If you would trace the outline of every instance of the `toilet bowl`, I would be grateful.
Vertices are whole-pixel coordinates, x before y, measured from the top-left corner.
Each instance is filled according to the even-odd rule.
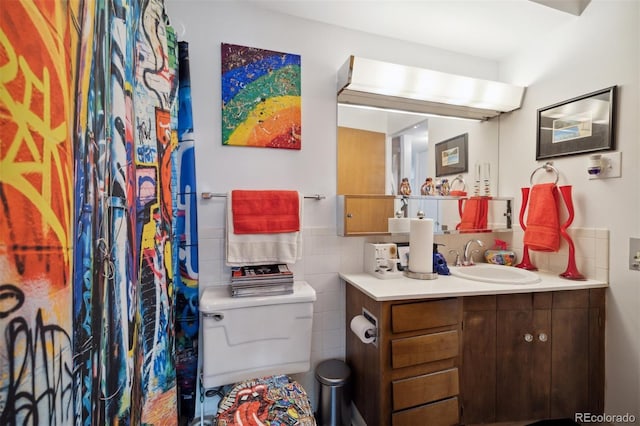
[[[279,406],[278,395],[299,394],[299,401],[307,401],[296,405],[302,416],[313,418],[304,389],[286,375],[305,372],[310,369],[310,357],[313,313],[313,303],[316,298],[315,290],[306,282],[296,281],[293,294],[252,297],[232,297],[228,287],[211,287],[204,290],[200,299],[202,339],[202,384],[205,389],[234,384],[236,385],[222,401],[229,400],[233,404],[219,407],[219,415],[227,416],[230,410],[237,410],[238,400],[236,393],[251,402],[258,398],[263,406],[265,400],[274,407]],[[261,410],[260,415],[266,415]]]

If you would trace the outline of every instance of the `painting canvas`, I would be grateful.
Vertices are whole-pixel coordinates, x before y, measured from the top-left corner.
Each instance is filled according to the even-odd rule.
[[[222,145],[263,147],[301,150],[301,57],[298,55],[223,43],[221,47]]]

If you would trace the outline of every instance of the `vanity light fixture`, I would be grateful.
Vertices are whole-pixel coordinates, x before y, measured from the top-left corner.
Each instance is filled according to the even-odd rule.
[[[391,109],[444,116],[483,120],[487,120],[500,114],[520,108],[524,94],[525,88],[504,83],[445,73],[436,71],[351,56],[338,72],[338,102],[342,104],[360,105],[387,109]]]

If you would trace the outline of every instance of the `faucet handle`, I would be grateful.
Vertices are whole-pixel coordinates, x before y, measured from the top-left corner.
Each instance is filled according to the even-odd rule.
[[[462,266],[462,264],[460,260],[460,256],[458,251],[454,249],[450,249],[449,252],[449,253],[453,254],[454,252],[456,256],[455,258],[454,265],[457,266]]]

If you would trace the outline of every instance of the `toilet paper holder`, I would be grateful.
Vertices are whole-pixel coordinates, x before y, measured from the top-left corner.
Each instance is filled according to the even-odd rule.
[[[363,307],[362,310],[362,315],[369,321],[374,325],[373,334],[373,336],[366,336],[369,337],[374,337],[372,344],[377,347],[378,345],[378,321],[376,317],[372,314],[367,309]]]

